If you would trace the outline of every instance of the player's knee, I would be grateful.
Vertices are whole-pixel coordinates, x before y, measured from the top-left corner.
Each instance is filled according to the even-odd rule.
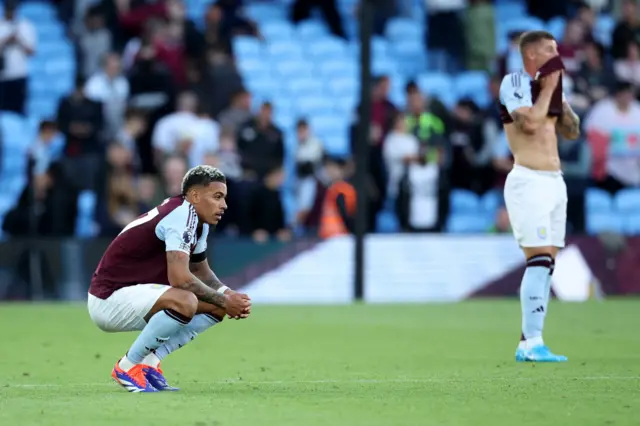
[[[173,297],[170,299],[168,309],[172,309],[187,317],[192,318],[196,313],[198,305],[198,300],[196,296],[192,293],[188,291],[176,289],[175,290],[172,295]]]

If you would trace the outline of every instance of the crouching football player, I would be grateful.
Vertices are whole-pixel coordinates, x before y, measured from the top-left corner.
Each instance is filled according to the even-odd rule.
[[[227,208],[225,199],[227,192],[225,176],[216,168],[209,166],[197,166],[186,173],[182,186],[182,195],[166,199],[163,203],[130,223],[111,243],[104,254],[92,278],[88,298],[88,308],[91,319],[104,332],[142,331],[125,355],[116,364],[112,372],[112,378],[130,392],[153,392],[176,389],[168,384],[160,367],[160,361],[172,352],[186,345],[198,335],[222,320],[225,314],[236,319],[249,317],[251,306],[250,298],[223,285],[209,267],[206,257],[207,239],[210,226],[218,223]]]

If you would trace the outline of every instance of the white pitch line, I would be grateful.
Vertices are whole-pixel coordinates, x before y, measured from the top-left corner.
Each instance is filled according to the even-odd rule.
[[[466,383],[473,382],[521,381],[536,381],[540,380],[549,381],[615,381],[640,380],[640,376],[598,376],[566,377],[558,376],[553,378],[546,377],[542,378],[530,377],[490,377],[478,379],[446,378],[419,378],[411,379],[407,378],[391,379],[355,379],[297,380],[248,381],[237,379],[222,380],[209,382],[198,382],[193,384],[228,385],[285,385],[308,384],[379,384],[402,383],[449,383],[462,382]],[[0,390],[11,388],[60,388],[83,387],[103,387],[116,385],[115,383],[102,382],[98,383],[41,384],[0,384]]]

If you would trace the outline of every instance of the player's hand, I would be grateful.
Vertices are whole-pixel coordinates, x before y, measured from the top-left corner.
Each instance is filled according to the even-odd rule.
[[[555,90],[559,82],[562,75],[562,71],[555,71],[541,79],[541,83],[542,89],[547,90]]]
[[[232,293],[225,295],[226,301],[225,306],[227,314],[230,318],[246,318],[250,313],[251,305],[251,301],[248,295],[241,293]]]

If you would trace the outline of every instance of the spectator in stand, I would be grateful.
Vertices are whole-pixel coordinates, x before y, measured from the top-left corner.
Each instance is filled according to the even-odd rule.
[[[465,29],[461,17],[463,12],[467,6],[467,0],[425,0],[427,13],[427,26],[429,30],[427,33],[427,45],[429,50],[432,63],[430,65],[432,69],[448,72],[457,72],[462,68],[465,45]]]
[[[87,98],[84,91],[85,83],[83,78],[77,77],[74,92],[67,97],[62,99],[58,107],[57,120],[58,126],[66,138],[65,157],[62,162],[64,172],[70,181],[79,185],[79,189],[87,189],[96,190],[101,168],[104,149],[102,134],[104,126],[103,104]]]
[[[582,116],[594,103],[607,97],[609,92],[613,85],[615,79],[613,71],[608,65],[605,60],[604,46],[596,42],[590,42],[585,45],[585,59],[582,64],[581,68],[574,80],[575,84],[575,89],[571,103],[577,113]]]
[[[81,72],[83,77],[87,78],[99,72],[103,58],[113,49],[112,35],[106,27],[105,18],[102,10],[97,4],[87,9],[82,26],[78,29],[77,36],[77,40],[81,62]]]
[[[494,6],[490,0],[470,0],[470,5],[465,11],[464,27],[466,60],[465,62],[467,70],[478,70],[489,71],[492,67],[492,63],[495,57],[496,53],[495,17]]]
[[[619,82],[616,87],[613,96],[602,100],[596,104],[588,115],[584,124],[593,159],[593,177],[597,186],[610,192],[614,193],[623,188],[633,186],[640,186],[640,144],[638,139],[640,132],[640,102],[634,99],[633,87],[627,82]]]
[[[251,222],[252,236],[255,242],[266,242],[269,238],[274,237],[281,241],[287,241],[291,239],[291,233],[286,224],[284,209],[281,200],[281,196],[280,189],[284,180],[284,173],[281,167],[267,172],[262,182],[252,192],[250,196],[250,202],[249,213]]]
[[[33,164],[32,174],[16,205],[8,212],[2,225],[4,231],[13,236],[27,236],[30,232],[30,218],[32,213],[36,215],[36,231],[38,235],[46,236],[67,237],[74,233],[77,204],[77,192],[74,185],[70,185],[60,167],[60,160],[64,146],[63,136],[59,133],[55,122],[45,121],[40,124],[37,138],[29,153],[30,159]]]
[[[211,114],[215,117],[229,105],[235,94],[243,90],[243,83],[235,64],[233,58],[220,49],[216,48],[211,48],[206,53],[206,65],[207,71],[203,78],[209,79],[213,88],[212,97],[210,101],[211,110]]]
[[[626,57],[628,54],[628,45],[633,42],[639,45],[640,41],[640,21],[636,4],[636,0],[624,0],[623,5],[621,19],[615,27],[612,37],[612,47],[611,52],[614,59],[620,59]]]
[[[181,194],[182,180],[188,169],[187,163],[183,156],[176,155],[172,155],[164,159],[161,168],[161,174],[163,194],[163,198],[173,197]]]
[[[152,142],[156,152],[156,161],[160,163],[165,155],[178,154],[187,157],[191,167],[202,163],[204,153],[217,150],[219,134],[219,127],[215,121],[208,117],[207,112],[200,108],[197,96],[190,92],[183,92],[178,99],[176,112],[167,115],[159,120],[153,132]]]
[[[592,168],[590,147],[582,140],[561,140],[558,146],[563,175],[567,188],[568,201],[567,208],[567,220],[570,224],[572,231],[576,233],[583,233],[585,229],[585,192],[591,180],[591,174]]]
[[[568,74],[572,75],[578,72],[583,59],[583,51],[586,34],[584,26],[579,20],[575,19],[568,22],[565,28],[564,36],[562,40],[558,45],[558,52],[562,59]]]
[[[36,34],[33,26],[27,19],[16,17],[17,0],[6,0],[4,4],[4,15],[0,17],[0,111],[9,111],[24,115],[27,96],[28,59],[35,53],[36,45]]]
[[[296,126],[296,135],[298,143],[296,151],[296,202],[297,207],[296,220],[296,224],[303,226],[306,222],[313,207],[316,196],[318,181],[316,177],[322,166],[324,151],[321,141],[314,136],[311,132],[309,124],[306,120],[300,119]]]
[[[128,99],[130,92],[129,82],[122,73],[120,54],[114,53],[109,53],[102,60],[102,71],[95,74],[90,77],[87,82],[84,91],[88,99],[102,103],[104,110],[105,125],[103,130],[105,140],[110,140],[117,135],[123,124]]]
[[[488,163],[488,156],[493,143],[484,139],[482,112],[473,101],[463,98],[455,107],[453,113],[453,126],[450,136],[452,148],[451,187],[470,190],[479,194],[486,192],[492,185],[493,176],[492,169]]]
[[[596,9],[590,5],[583,2],[579,2],[577,8],[575,15],[575,18],[583,25],[585,33],[585,41],[590,42],[594,41],[593,36],[595,28],[597,16]]]
[[[398,113],[394,121],[394,126],[391,132],[387,136],[384,143],[384,156],[388,173],[388,184],[387,195],[388,199],[395,201],[398,195],[400,183],[408,168],[409,164],[418,161],[420,145],[416,136],[407,130],[407,119],[404,114]]]
[[[613,66],[614,73],[617,80],[627,82],[631,84],[635,90],[636,96],[640,95],[640,46],[635,42],[630,42],[627,47],[627,55],[623,58],[616,59]]]
[[[97,219],[101,236],[112,237],[116,235],[129,223],[142,213],[135,190],[135,182],[132,167],[133,157],[127,147],[117,143],[112,143],[107,150],[107,167],[104,192],[99,199],[97,210]]]
[[[324,170],[327,176],[328,186],[322,201],[318,235],[323,239],[327,239],[353,233],[355,229],[356,210],[357,198],[356,191],[354,187],[349,181],[353,173],[353,163],[337,158],[325,157]]]
[[[273,108],[271,104],[267,102],[262,105],[258,114],[256,117],[240,127],[238,134],[238,149],[240,153],[244,176],[249,179],[256,180],[261,180],[272,170],[283,167],[284,157],[284,144],[283,133],[273,122],[272,118]]]
[[[237,133],[240,127],[251,120],[253,117],[251,110],[251,104],[252,100],[250,92],[244,89],[240,89],[232,95],[231,102],[228,108],[221,112],[219,116],[219,123],[223,130]]]
[[[135,172],[141,172],[141,163],[140,154],[138,148],[138,140],[146,130],[147,126],[147,122],[145,114],[138,110],[130,109],[125,113],[124,124],[114,139],[115,142],[118,143],[124,147],[129,151],[132,158],[132,166]]]

